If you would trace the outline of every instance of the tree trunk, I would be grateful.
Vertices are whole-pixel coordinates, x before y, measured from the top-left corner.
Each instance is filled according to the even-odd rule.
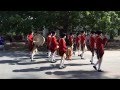
[[[113,34],[113,30],[111,30],[110,33],[110,39],[113,40],[114,38]]]
[[[118,37],[120,34],[120,30],[118,30]]]

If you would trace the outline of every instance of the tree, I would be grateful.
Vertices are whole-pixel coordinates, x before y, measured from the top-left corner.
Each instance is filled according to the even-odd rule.
[[[61,33],[66,32],[64,33],[77,32],[81,30],[86,30],[84,31],[89,32],[92,30],[102,30],[102,31],[107,33],[111,35],[111,40],[115,34],[114,30],[118,30],[118,36],[120,33],[120,11],[0,11],[0,32],[6,34],[10,32],[11,33],[19,34],[23,33],[26,34],[31,30],[42,30],[44,26],[50,30],[54,30],[59,29]]]

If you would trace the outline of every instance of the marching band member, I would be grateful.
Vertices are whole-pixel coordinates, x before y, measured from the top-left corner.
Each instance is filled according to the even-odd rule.
[[[70,47],[68,47],[68,52],[72,53],[68,55],[71,55],[69,56],[71,57],[67,58],[71,60],[72,58],[72,54],[74,54],[73,50],[74,44],[74,37],[73,33],[70,33],[69,38],[69,43]]]
[[[80,44],[81,42],[81,47],[82,53],[80,55],[81,59],[85,59],[83,57],[83,55],[85,51],[85,46],[86,40],[85,31],[81,31],[80,42],[81,40]]]
[[[107,45],[108,39],[104,33],[103,35],[103,43],[104,47]]]
[[[47,45],[48,53],[48,57],[52,56],[51,55],[50,47],[51,39],[51,34],[52,36],[51,31],[49,34],[48,32],[47,41]]]
[[[89,42],[90,46],[90,50],[92,54],[91,61],[90,59],[91,64],[93,64],[93,60],[95,49],[95,32],[93,31],[91,31],[91,34]]]
[[[67,34],[66,43],[67,47],[66,56],[66,60],[71,60],[72,58],[72,48],[71,43],[69,38],[71,37],[68,35]]]
[[[31,52],[32,50],[31,55],[31,61],[32,61],[34,56],[36,53],[37,49],[39,46],[43,46],[44,42],[45,42],[45,38],[41,35],[39,31],[36,31],[33,36],[33,46]]]
[[[74,38],[73,33],[70,33],[69,38],[70,45],[73,51]]]
[[[64,64],[65,58],[65,54],[67,50],[66,41],[65,42],[66,34],[62,34],[60,39],[59,42],[59,54],[61,57],[60,65],[59,68],[61,69],[66,67]]]
[[[94,64],[93,68],[99,72],[102,72],[101,67],[101,65],[104,53],[104,48],[102,36],[102,32],[101,31],[97,31],[98,36],[96,42],[96,50],[98,61],[97,60],[96,64]],[[98,65],[98,70],[96,66]]]
[[[34,32],[30,32],[28,36],[27,36],[29,48],[30,52],[30,54],[31,62],[33,59],[33,55],[34,57],[33,50],[34,45],[33,42],[33,36]]]
[[[56,62],[55,57],[55,51],[59,48],[57,40],[55,36],[56,36],[56,34],[53,30],[52,34],[50,47],[51,53],[51,63],[55,63]]]
[[[78,52],[78,56],[80,56],[80,33],[77,33],[76,42],[76,48]]]
[[[35,33],[31,31],[27,36],[28,43],[29,47],[30,52],[31,51],[33,47],[33,34]]]

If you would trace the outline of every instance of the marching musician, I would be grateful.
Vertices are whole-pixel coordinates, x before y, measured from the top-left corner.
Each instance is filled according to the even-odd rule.
[[[65,42],[66,34],[61,34],[61,36],[59,42],[59,54],[61,57],[60,65],[59,68],[61,69],[66,67],[64,64],[65,58],[65,54],[67,50],[66,41]]]
[[[33,40],[33,44],[31,56],[31,60],[32,62],[33,58],[37,51],[37,49],[39,46],[43,46],[44,42],[45,42],[45,38],[41,35],[39,31],[37,31],[34,33]]]
[[[103,43],[104,47],[107,45],[108,39],[106,35],[104,33],[103,36]]]
[[[27,36],[28,44],[30,52],[31,51],[33,47],[33,36],[34,32],[30,31],[30,32]]]
[[[80,55],[81,59],[85,59],[83,57],[83,55],[85,51],[86,40],[85,31],[81,31],[81,33],[80,40],[82,53]]]
[[[90,59],[91,64],[93,64],[93,60],[95,49],[95,32],[93,31],[91,31],[91,35],[89,41],[90,50],[92,54],[91,61]]]
[[[69,38],[71,37],[68,35],[67,34],[66,41],[67,48],[66,55],[66,60],[71,60],[72,58],[72,48],[71,43]]]
[[[80,33],[77,33],[76,40],[76,48],[78,52],[78,56],[80,56]]]
[[[51,63],[55,63],[56,62],[55,57],[55,51],[59,48],[58,43],[56,38],[56,34],[53,30],[52,32],[51,42],[50,46],[51,54]]]
[[[51,37],[52,33],[50,32],[49,31],[47,38],[47,45],[48,53],[48,57],[50,57],[51,53],[50,49]]]
[[[69,38],[70,45],[73,51],[74,38],[74,37],[73,33],[70,33]]]
[[[98,37],[97,35],[96,44],[96,50],[98,62],[97,60],[96,64],[94,64],[93,68],[99,72],[102,72],[101,68],[101,64],[103,59],[104,51],[104,46],[103,42],[102,31],[97,31]],[[96,66],[98,65],[98,70]]]

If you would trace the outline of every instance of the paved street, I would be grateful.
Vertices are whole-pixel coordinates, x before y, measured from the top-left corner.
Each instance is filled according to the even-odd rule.
[[[93,68],[89,61],[90,61],[91,54],[90,51],[85,52],[85,56],[84,54],[85,60],[81,60],[80,57],[79,58],[76,53],[76,56],[73,56],[73,60],[71,61],[65,61],[65,63],[67,67],[64,69],[58,69],[58,68],[60,61],[60,57],[57,56],[57,61],[56,63],[52,63],[48,62],[48,58],[46,57],[46,53],[39,53],[39,55],[36,55],[34,61],[32,62],[31,63],[27,52],[18,51],[12,52],[4,52],[0,51],[0,79],[120,79],[120,51],[105,51],[105,54],[103,60],[102,66],[102,70],[104,70],[104,72],[96,72]],[[94,62],[96,62],[96,57],[94,57]]]

